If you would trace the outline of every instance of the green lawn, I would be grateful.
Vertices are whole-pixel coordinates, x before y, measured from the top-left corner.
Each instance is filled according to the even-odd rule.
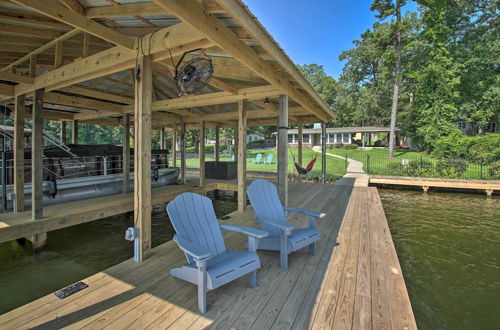
[[[247,171],[277,172],[277,162],[276,164],[277,157],[275,149],[267,149],[263,150],[247,150]],[[343,160],[327,156],[327,174],[337,175],[341,175],[345,174],[345,161]],[[303,167],[306,167],[309,162],[315,157],[318,157],[313,168],[313,171],[321,171],[321,154],[316,153],[309,149],[304,149],[303,154]],[[289,150],[289,160],[288,169],[289,173],[297,173],[295,169],[294,163],[292,155],[297,158],[297,150]],[[199,158],[188,158],[186,161],[186,168],[199,168]],[[267,157],[268,154],[273,154],[273,159],[272,164],[263,164],[263,159]],[[255,156],[260,153],[263,155],[261,164],[254,163]],[[213,161],[214,159],[213,154],[206,154],[206,161]],[[228,161],[233,159],[221,157],[220,161]]]
[[[473,163],[469,161],[465,161],[465,170],[461,172],[452,168],[438,169],[439,160],[427,154],[405,150],[395,150],[394,158],[391,159],[387,158],[387,149],[358,150],[336,149],[327,149],[328,153],[350,158],[362,162],[364,165],[363,169],[370,174],[381,175],[407,176],[422,177],[439,177],[463,179],[491,179],[498,180],[500,177],[490,176],[489,166]],[[247,171],[277,172],[276,155],[276,149],[267,149],[263,150],[247,150]],[[346,168],[346,160],[328,156],[326,157],[327,168],[327,175],[338,176],[345,174]],[[321,170],[321,154],[308,149],[303,149],[303,167],[306,167],[313,157],[318,157],[311,173],[315,172],[316,176]],[[258,153],[262,154],[264,159],[269,154],[273,154],[273,163],[264,165],[263,162],[256,164],[253,161]],[[294,166],[293,157],[297,157],[297,149],[289,149],[289,164],[288,169],[289,173],[297,173]],[[199,168],[199,158],[188,158],[186,162],[187,168]],[[214,160],[213,153],[207,153],[206,161]],[[232,159],[222,157],[220,161],[228,161]],[[403,159],[408,159],[408,165],[403,165]]]

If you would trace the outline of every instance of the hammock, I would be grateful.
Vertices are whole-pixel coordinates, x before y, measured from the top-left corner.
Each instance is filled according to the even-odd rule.
[[[292,152],[292,159],[293,157],[295,167],[298,173],[304,175],[311,171],[316,161],[316,157],[313,158],[309,163],[306,168],[301,167],[298,162],[296,162],[294,154]]]

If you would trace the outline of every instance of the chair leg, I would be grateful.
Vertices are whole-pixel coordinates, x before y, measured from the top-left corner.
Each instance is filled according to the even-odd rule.
[[[198,301],[199,309],[200,313],[206,313],[207,309],[206,298],[207,287],[206,270],[204,267],[203,269],[199,269],[198,276]]]
[[[309,254],[314,255],[316,254],[316,242],[312,243],[309,246]]]
[[[252,287],[256,287],[257,285],[257,272],[256,270],[252,272],[249,275],[249,285]]]
[[[282,270],[287,270],[288,266],[288,255],[287,236],[282,233],[280,240],[280,266]]]

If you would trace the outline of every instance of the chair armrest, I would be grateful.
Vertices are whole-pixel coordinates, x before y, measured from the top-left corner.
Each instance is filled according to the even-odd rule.
[[[269,233],[263,230],[261,230],[245,226],[233,225],[221,224],[223,225],[220,225],[221,229],[229,231],[232,231],[242,233],[252,237],[259,238],[264,238],[270,235],[269,234]]]
[[[212,257],[212,253],[206,249],[190,242],[190,241],[176,235],[175,237],[174,235],[174,241],[178,244],[179,248],[192,257],[197,260],[202,260],[209,259]]]
[[[260,219],[261,222],[265,222],[267,225],[272,226],[282,231],[286,236],[290,235],[295,227],[293,224],[289,223],[285,223],[281,224],[273,222],[266,221],[265,219]]]
[[[289,207],[284,207],[285,212],[286,211],[304,214],[305,215],[316,218],[323,218],[327,216],[325,215],[327,214],[318,212],[307,210],[297,208]]]

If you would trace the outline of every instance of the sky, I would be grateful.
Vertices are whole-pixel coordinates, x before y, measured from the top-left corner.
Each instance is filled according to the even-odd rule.
[[[298,64],[310,64],[314,63],[323,65],[327,74],[337,79],[342,72],[343,63],[338,58],[342,51],[353,48],[352,41],[360,38],[360,34],[370,27],[377,20],[370,10],[371,0],[243,0],[252,12],[266,28],[294,62]]]

